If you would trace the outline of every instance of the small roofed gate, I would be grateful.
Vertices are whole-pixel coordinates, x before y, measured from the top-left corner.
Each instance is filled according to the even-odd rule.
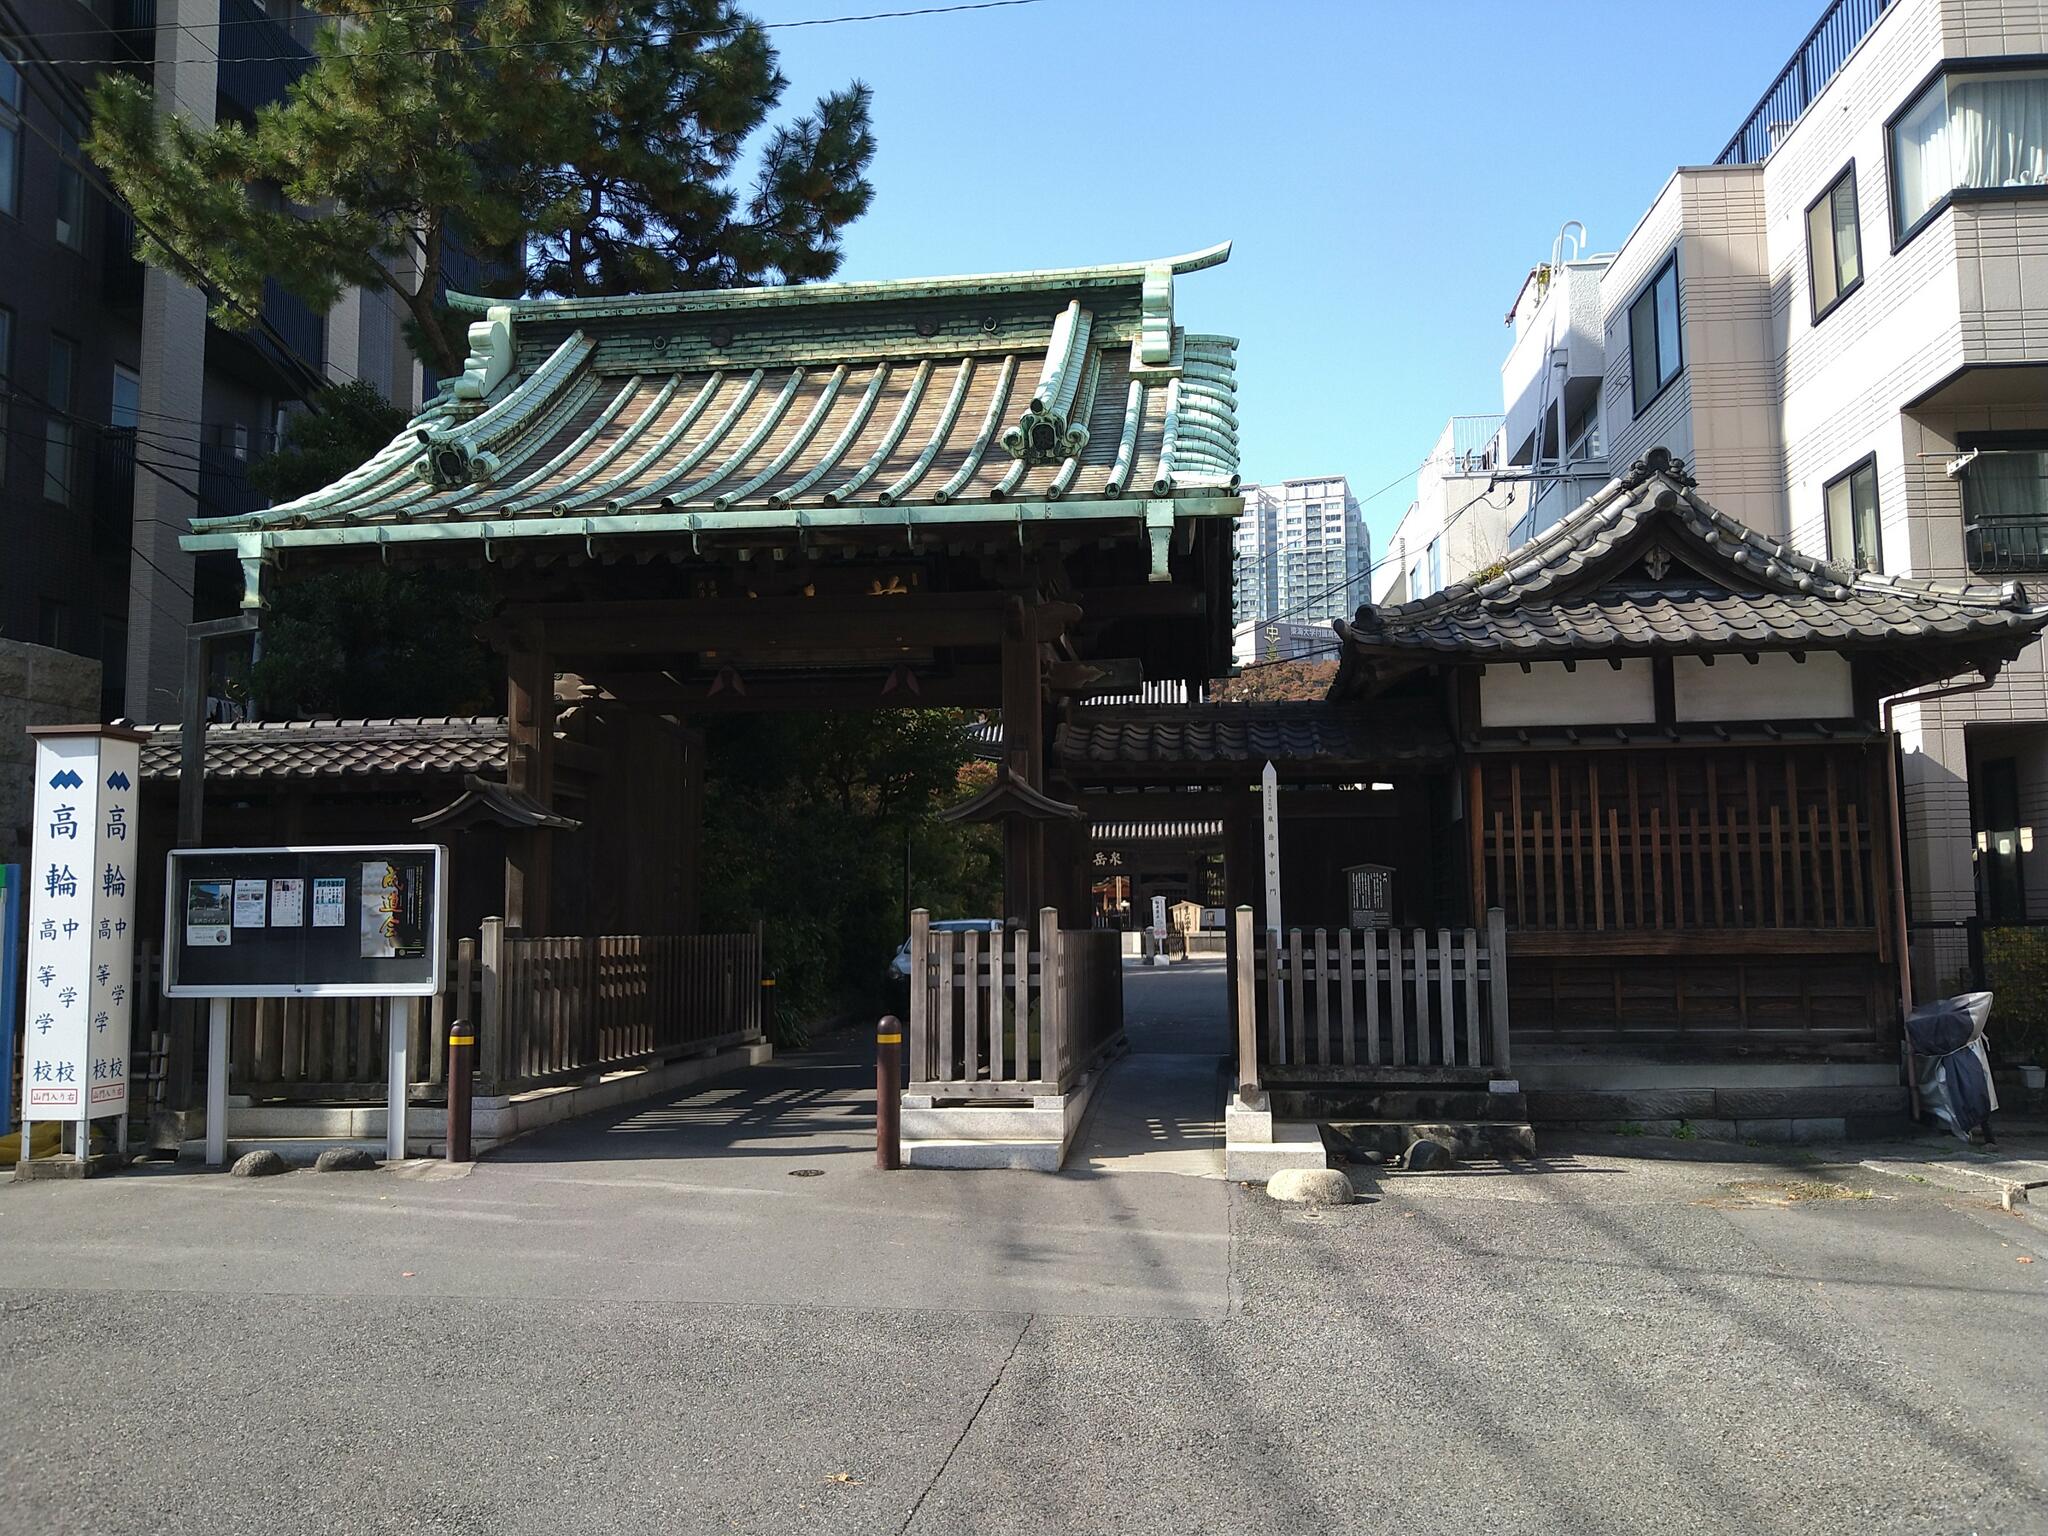
[[[1267,930],[1256,927],[1252,908],[1240,906],[1233,915],[1234,1007],[1241,1087],[1383,1080],[1478,1081],[1509,1076],[1506,917],[1497,907],[1488,911],[1484,928]]]
[[[987,1099],[1033,1100],[1069,1094],[1092,1069],[1122,1048],[1124,1041],[1121,936],[1116,930],[1061,929],[1055,908],[1042,908],[1035,930],[1017,926],[998,933],[931,931],[926,910],[912,913],[908,1093],[940,1100]]]

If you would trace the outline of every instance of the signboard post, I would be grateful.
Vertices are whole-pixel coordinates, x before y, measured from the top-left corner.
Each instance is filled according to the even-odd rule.
[[[34,1120],[75,1124],[74,1154],[83,1166],[91,1163],[90,1121],[113,1115],[117,1152],[126,1151],[128,1082],[127,1061],[131,1033],[140,733],[119,726],[32,727],[36,757],[29,891],[21,1144],[26,1155]]]
[[[207,1162],[224,1164],[230,1002],[235,997],[359,996],[387,998],[387,1157],[405,1157],[410,1035],[416,998],[438,994],[444,976],[447,850],[438,844],[407,845],[173,850],[167,858],[164,951],[164,995],[209,998]]]
[[[1278,933],[1281,926],[1280,868],[1277,790],[1277,775],[1274,765],[1269,760],[1262,771],[1261,782],[1265,891],[1265,918],[1268,931]]]
[[[1160,966],[1168,964],[1167,945],[1167,904],[1164,895],[1155,894],[1151,899],[1152,920],[1151,929],[1154,939],[1154,951],[1150,959],[1151,965]]]

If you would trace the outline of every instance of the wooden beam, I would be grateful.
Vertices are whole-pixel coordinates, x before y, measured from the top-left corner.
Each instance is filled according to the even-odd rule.
[[[1004,634],[1003,594],[908,593],[886,596],[840,596],[555,604],[508,611],[505,622],[485,631],[500,646],[524,623],[544,622],[553,649],[565,655],[667,654],[738,650],[885,651],[946,645],[998,645]],[[1081,618],[1081,609],[1070,603],[1038,603],[1031,614],[1037,635],[1047,640]]]

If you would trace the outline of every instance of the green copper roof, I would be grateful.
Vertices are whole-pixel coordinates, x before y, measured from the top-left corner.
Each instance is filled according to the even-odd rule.
[[[902,524],[906,527],[1089,517],[1129,521],[1153,541],[1159,569],[1173,517],[1235,513],[1238,470],[1233,339],[1191,334],[1174,319],[1174,276],[1221,262],[1228,246],[1189,256],[1116,266],[905,282],[835,284],[592,300],[457,301],[485,316],[470,327],[471,355],[464,370],[373,460],[321,491],[257,513],[195,521],[187,548],[253,550],[444,540]]]
[[[518,319],[544,315],[575,317],[721,312],[751,308],[932,299],[1140,285],[1149,281],[1164,285],[1166,309],[1171,312],[1172,277],[1220,265],[1228,260],[1232,244],[1226,241],[1199,251],[1142,262],[985,274],[835,283],[797,284],[593,298],[544,298],[507,300],[450,292],[447,303],[460,312],[483,314],[504,306]]]

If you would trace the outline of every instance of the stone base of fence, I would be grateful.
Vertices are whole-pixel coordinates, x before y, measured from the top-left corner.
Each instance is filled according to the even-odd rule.
[[[771,1060],[773,1048],[765,1041],[741,1041],[714,1053],[605,1073],[585,1082],[544,1087],[511,1094],[478,1094],[473,1101],[473,1149],[479,1154],[543,1126],[642,1099],[663,1096],[692,1083]],[[364,1145],[382,1156],[386,1119],[383,1106],[252,1103],[247,1096],[230,1097],[227,1130],[231,1157],[268,1145],[292,1161],[308,1161],[325,1145]],[[407,1151],[409,1156],[440,1156],[446,1154],[447,1114],[442,1105],[414,1104],[406,1111]],[[204,1142],[192,1142],[185,1150],[201,1156]]]
[[[1232,1095],[1225,1105],[1225,1175],[1230,1181],[1263,1184],[1276,1173],[1290,1169],[1322,1168],[1328,1166],[1328,1155],[1318,1126],[1311,1122],[1274,1118],[1268,1094],[1255,1090]]]
[[[996,1103],[966,1103],[906,1092],[902,1097],[901,1127],[905,1167],[960,1169],[1018,1169],[1056,1173],[1061,1167],[1114,1052],[1089,1070],[1070,1091]]]

